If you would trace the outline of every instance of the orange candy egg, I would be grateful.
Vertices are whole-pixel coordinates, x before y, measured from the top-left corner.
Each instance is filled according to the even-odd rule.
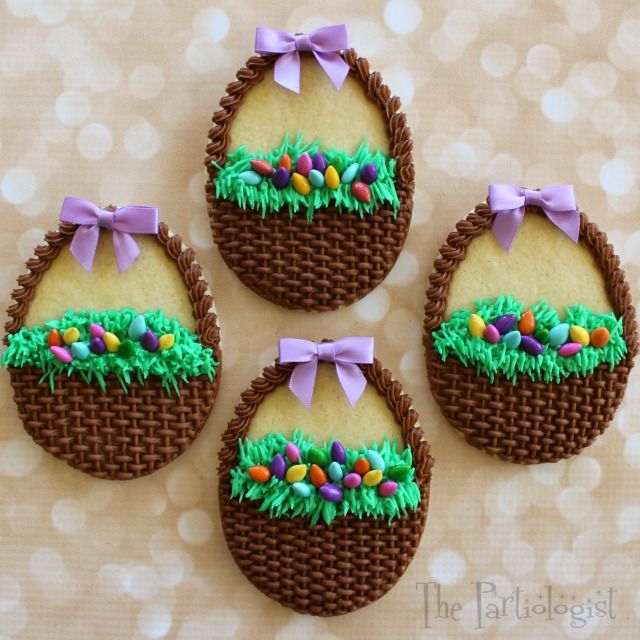
[[[282,167],[286,169],[290,173],[291,173],[292,165],[291,159],[288,153],[284,153],[280,159],[278,163],[278,168]]]
[[[61,334],[59,330],[53,327],[49,333],[47,339],[47,343],[48,347],[56,346],[60,348],[63,344],[63,340]]]
[[[354,466],[354,471],[360,475],[366,474],[370,469],[370,465],[369,461],[365,458],[360,458],[355,461]]]
[[[317,488],[319,488],[328,482],[326,474],[320,466],[316,464],[312,464],[309,471],[309,477],[313,485]]]
[[[531,310],[526,310],[522,315],[518,323],[518,329],[522,335],[530,335],[534,332],[536,327],[536,323],[534,315]]]
[[[265,466],[260,465],[258,466],[253,466],[248,469],[249,476],[256,482],[264,483],[268,481],[271,477],[271,473],[269,469]]]
[[[600,327],[593,330],[590,335],[590,341],[591,345],[597,348],[603,348],[609,343],[610,339],[610,334],[608,330],[604,327]]]

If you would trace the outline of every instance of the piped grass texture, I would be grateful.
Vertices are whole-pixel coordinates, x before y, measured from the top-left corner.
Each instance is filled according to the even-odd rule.
[[[309,481],[308,472],[303,481],[311,490],[310,497],[301,497],[294,494],[292,486],[286,479],[280,480],[273,476],[265,483],[256,482],[249,476],[248,469],[253,466],[262,465],[268,467],[276,454],[284,454],[287,443],[292,441],[300,448],[302,464],[306,462],[308,449],[313,446],[320,448],[330,457],[332,440],[322,445],[315,444],[310,437],[305,437],[301,430],[295,430],[290,440],[280,433],[270,433],[261,439],[240,439],[237,465],[231,471],[231,497],[241,500],[245,499],[261,501],[260,511],[268,511],[271,517],[282,518],[308,517],[312,526],[322,519],[328,525],[337,517],[352,514],[359,518],[367,516],[386,518],[390,521],[416,509],[420,501],[420,490],[414,478],[411,450],[407,447],[399,453],[396,441],[385,438],[382,443],[359,449],[346,448],[346,463],[342,465],[345,475],[353,470],[356,459],[363,457],[372,449],[378,452],[384,460],[386,470],[395,465],[406,464],[412,469],[406,479],[397,482],[398,488],[394,496],[384,497],[378,496],[378,488],[361,485],[353,489],[345,488],[341,481],[331,482],[343,490],[343,498],[337,503],[326,501]],[[385,470],[383,481],[387,479]]]
[[[42,371],[41,382],[48,380],[52,391],[55,387],[55,377],[60,374],[78,373],[89,385],[95,381],[102,390],[106,390],[106,376],[114,373],[125,391],[133,378],[142,383],[150,376],[156,376],[161,379],[165,389],[170,393],[172,389],[177,393],[179,380],[187,381],[193,377],[205,374],[212,381],[219,363],[215,361],[212,349],[203,347],[196,334],[181,325],[177,319],[168,319],[161,310],[153,310],[143,313],[148,329],[159,335],[173,334],[176,342],[170,349],[153,352],[147,351],[137,342],[133,354],[129,359],[116,353],[90,354],[86,360],[75,359],[67,364],[58,360],[48,348],[47,339],[51,329],[56,328],[62,333],[70,327],[76,327],[80,333],[80,341],[90,343],[89,325],[95,322],[122,340],[127,337],[129,327],[133,319],[141,314],[127,307],[121,310],[97,311],[90,310],[68,311],[58,320],[52,320],[32,328],[22,327],[17,333],[8,335],[9,345],[2,355],[2,365],[9,367],[33,366]]]
[[[362,217],[375,211],[385,202],[396,214],[400,205],[394,183],[395,160],[378,151],[371,151],[363,140],[353,155],[335,148],[324,149],[318,139],[306,143],[299,134],[292,143],[286,135],[281,146],[266,152],[249,153],[244,145],[229,153],[223,167],[216,165],[218,173],[214,180],[217,197],[235,202],[244,209],[257,210],[263,218],[269,214],[284,210],[291,216],[304,211],[308,220],[313,220],[313,212],[317,209],[334,205],[342,212],[354,213]],[[369,185],[371,196],[370,202],[361,202],[351,193],[351,184],[341,184],[334,190],[327,187],[313,188],[308,195],[302,195],[295,190],[291,181],[284,189],[277,189],[269,177],[264,177],[258,186],[250,186],[237,176],[251,169],[250,159],[265,159],[275,167],[284,153],[289,153],[294,169],[299,156],[306,151],[312,157],[318,150],[323,153],[329,165],[333,165],[341,175],[344,169],[355,163],[362,167],[371,161],[378,171],[378,178]]]
[[[465,309],[455,311],[448,322],[442,324],[432,335],[434,348],[444,361],[451,356],[458,358],[464,366],[475,366],[478,375],[486,375],[492,383],[498,372],[514,383],[520,375],[525,375],[535,381],[557,382],[573,374],[583,377],[591,373],[601,364],[606,363],[612,370],[624,357],[628,349],[623,336],[622,321],[612,313],[596,314],[582,305],[567,306],[565,310],[564,318],[560,318],[558,312],[543,300],[530,307],[536,319],[536,329],[542,328],[548,330],[561,323],[581,326],[589,332],[599,327],[606,327],[610,334],[610,342],[601,349],[590,345],[584,347],[575,355],[568,357],[559,356],[557,348],[544,343],[544,353],[538,356],[531,355],[520,349],[510,349],[502,342],[492,344],[479,337],[474,337],[469,333],[468,322],[473,311]],[[475,301],[475,312],[488,324],[501,316],[515,314],[516,323],[526,308],[512,296],[501,295],[495,299]]]

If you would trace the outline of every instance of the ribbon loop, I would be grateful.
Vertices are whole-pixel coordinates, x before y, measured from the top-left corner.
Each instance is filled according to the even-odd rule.
[[[305,406],[310,408],[316,379],[318,361],[335,362],[337,377],[351,406],[355,405],[366,387],[366,379],[358,364],[372,364],[374,341],[372,337],[357,336],[344,338],[333,342],[317,343],[306,340],[291,338],[284,338],[279,340],[279,359],[282,364],[292,363],[296,364],[289,381],[289,387],[294,394]]]
[[[300,93],[300,57],[299,52],[311,52],[336,88],[340,89],[349,71],[349,66],[338,53],[349,48],[348,35],[346,25],[340,24],[317,29],[308,34],[294,34],[265,27],[256,28],[255,51],[260,54],[277,54],[279,57],[274,66],[274,78],[275,82],[296,93]]]
[[[131,266],[140,253],[138,246],[131,234],[135,233],[156,235],[158,231],[158,209],[154,207],[135,205],[127,205],[112,211],[101,209],[91,202],[68,195],[63,202],[60,214],[60,221],[78,225],[71,243],[70,249],[75,258],[87,271],[91,271],[98,244],[100,229],[104,228],[113,232],[112,241],[118,267],[121,273]]]
[[[492,230],[496,238],[505,251],[509,251],[514,238],[523,220],[526,206],[536,206],[540,208],[548,219],[566,235],[577,243],[580,229],[580,215],[576,204],[574,190],[572,185],[558,185],[543,188],[539,191],[506,184],[490,184],[489,189],[489,204],[491,209],[495,214]]]

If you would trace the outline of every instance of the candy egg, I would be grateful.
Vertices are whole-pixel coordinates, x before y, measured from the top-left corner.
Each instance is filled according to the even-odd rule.
[[[276,188],[281,189],[287,187],[290,181],[291,177],[290,173],[288,169],[284,167],[281,167],[276,170],[272,176],[272,182]]]
[[[280,454],[276,454],[273,459],[270,465],[270,470],[273,476],[280,480],[284,479],[286,473],[287,467],[286,461],[284,457]]]
[[[96,323],[91,323],[89,327],[90,334],[91,338],[102,338],[106,330],[100,325]]]
[[[368,203],[371,199],[371,193],[369,187],[363,182],[353,182],[351,185],[351,191],[354,196],[358,201]]]
[[[575,342],[567,342],[561,346],[558,350],[558,355],[565,357],[569,357],[574,355],[578,353],[582,348],[582,344]]]
[[[398,486],[396,482],[390,481],[386,481],[381,483],[378,488],[378,492],[381,497],[391,497],[397,492]]]
[[[546,328],[542,327],[538,327],[533,334],[535,339],[539,342],[545,344],[549,341],[549,332]]]
[[[143,315],[137,315],[132,321],[129,326],[128,335],[131,340],[140,340],[141,336],[147,331],[147,326],[145,318]]]
[[[344,156],[341,155],[334,157],[330,164],[335,167],[337,174],[341,175],[347,167],[347,161]]]
[[[116,335],[110,332],[105,332],[102,337],[102,339],[106,347],[107,351],[114,353],[118,351],[120,345],[120,341]]]
[[[475,314],[471,314],[468,321],[468,327],[470,334],[474,337],[483,337],[486,327],[486,323],[479,315]]]
[[[260,184],[262,180],[261,175],[252,170],[248,170],[239,174],[238,177],[239,179],[248,185],[252,186],[256,186]]]
[[[603,348],[609,343],[610,339],[610,334],[607,328],[603,327],[600,327],[593,330],[590,335],[590,341],[591,345],[597,348]]]
[[[311,185],[306,177],[299,173],[293,173],[292,180],[293,186],[296,192],[302,195],[308,195],[311,191]]]
[[[411,469],[410,465],[404,464],[399,464],[393,466],[389,468],[388,473],[388,477],[392,480],[397,481],[401,481],[405,479],[409,476]]]
[[[515,314],[507,314],[509,315],[504,315],[498,318],[492,323],[501,335],[503,335],[511,331],[514,325],[515,321]]]
[[[530,336],[522,336],[520,345],[522,349],[531,355],[537,356],[544,354],[544,349],[543,345],[534,338]]]
[[[323,176],[327,168],[327,162],[324,156],[321,152],[316,152],[313,157],[312,161],[312,165],[313,169],[320,172]]]
[[[158,338],[154,332],[150,331],[146,331],[140,338],[140,342],[143,348],[148,351],[153,352],[157,351],[159,347],[159,342]]]
[[[378,177],[378,172],[376,166],[371,162],[364,164],[360,173],[360,178],[364,183],[369,184],[373,183]]]
[[[362,482],[362,477],[357,473],[350,473],[345,475],[343,479],[343,485],[348,488],[353,489],[359,487]]]
[[[308,179],[312,186],[316,188],[320,188],[324,186],[325,180],[324,175],[319,171],[315,169],[312,169],[309,174]]]
[[[360,457],[356,460],[354,464],[354,471],[359,474],[362,475],[366,474],[370,469],[370,465],[369,461],[365,458]]]
[[[71,353],[74,359],[81,360],[85,360],[90,356],[90,351],[88,345],[82,342],[74,342],[70,348]]]
[[[51,353],[60,361],[66,364],[73,362],[73,357],[70,352],[63,348],[59,346],[51,346],[50,349]]]
[[[289,483],[293,483],[302,481],[306,475],[307,471],[307,468],[305,464],[297,464],[290,467],[289,468],[286,473],[286,479]]]
[[[75,327],[70,327],[64,332],[63,336],[63,340],[65,344],[70,345],[79,340],[80,338],[80,334],[79,330]]]
[[[324,450],[317,447],[310,447],[307,452],[307,462],[318,465],[322,467],[326,466],[329,462],[329,456]]]
[[[369,450],[367,454],[367,460],[369,461],[371,469],[376,470],[384,471],[385,467],[385,463],[383,458],[378,452],[373,450]]]
[[[343,471],[341,466],[338,462],[334,461],[329,466],[327,471],[330,479],[335,482],[342,480],[343,476]]]
[[[522,337],[521,332],[517,330],[515,330],[508,333],[503,337],[503,341],[505,345],[508,349],[516,349],[520,345]]]
[[[264,483],[268,481],[271,477],[271,473],[267,467],[262,465],[253,466],[248,469],[249,476],[255,481],[260,483]]]
[[[291,174],[292,164],[291,159],[289,153],[284,153],[278,162],[278,168],[282,168],[286,169],[288,174]]]
[[[492,344],[498,343],[500,339],[500,334],[497,328],[492,324],[486,326],[483,334],[486,341]]]
[[[355,178],[359,170],[359,163],[354,163],[347,167],[342,174],[341,179],[342,184],[348,184],[352,182]]]
[[[135,353],[135,346],[134,342],[128,339],[126,339],[121,342],[118,352],[118,355],[126,359],[133,357]]]
[[[518,323],[518,329],[522,335],[529,335],[533,333],[536,327],[536,323],[534,315],[531,310],[526,310],[522,315]]]
[[[300,450],[297,445],[290,441],[285,448],[285,454],[290,461],[294,464],[298,463],[300,459],[301,453],[300,455]]]
[[[296,172],[301,175],[306,177],[309,173],[313,167],[312,159],[307,152],[303,152],[298,159],[296,165]]]
[[[340,177],[337,171],[334,166],[329,166],[326,171],[324,176],[325,180],[325,185],[329,188],[333,190],[337,189],[340,184]]]
[[[273,165],[269,162],[263,159],[251,159],[250,162],[252,169],[257,173],[264,176],[270,176],[274,171]]]
[[[343,444],[338,440],[334,440],[331,446],[331,458],[335,461],[340,464],[344,464],[346,461],[346,450]]]
[[[105,352],[106,346],[102,338],[98,337],[95,337],[90,340],[89,348],[92,353],[99,355]]]
[[[322,468],[316,464],[312,464],[309,470],[309,478],[311,482],[316,488],[319,488],[328,482],[327,476]]]
[[[343,494],[341,489],[335,485],[328,483],[320,487],[319,491],[322,497],[326,500],[330,502],[339,502],[342,498]]]
[[[587,346],[590,341],[590,337],[588,332],[584,328],[577,325],[572,325],[569,334],[572,342],[580,343],[583,346]]]
[[[365,474],[363,478],[363,482],[365,486],[377,486],[382,480],[383,475],[382,471],[378,470],[370,470]]]
[[[56,346],[61,347],[63,344],[63,340],[59,330],[55,328],[50,330],[47,339],[47,344],[49,347]]]
[[[557,325],[550,330],[548,339],[550,346],[558,346],[566,343],[569,337],[569,328],[570,330],[569,324],[563,323],[558,325]]]
[[[159,346],[160,350],[167,350],[172,348],[175,342],[175,336],[172,334],[165,334],[159,337]]]
[[[295,495],[302,498],[308,498],[311,494],[311,488],[306,484],[302,482],[297,482],[292,485],[292,490]]]

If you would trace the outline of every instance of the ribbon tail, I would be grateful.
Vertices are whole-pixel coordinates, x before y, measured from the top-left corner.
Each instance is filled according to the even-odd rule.
[[[509,251],[514,238],[522,222],[524,215],[524,206],[519,208],[506,211],[500,211],[496,213],[492,227],[492,231],[498,242],[503,247],[505,251]]]
[[[565,211],[555,211],[545,210],[545,214],[551,222],[576,243],[578,242],[580,229],[580,215],[577,210]]]
[[[363,393],[367,383],[364,375],[357,364],[336,361],[336,372],[341,385],[350,404],[353,408]]]
[[[75,232],[70,246],[70,250],[72,254],[88,273],[91,271],[98,244],[100,230],[98,224],[93,224],[89,226],[82,225],[78,227]]]
[[[274,68],[274,81],[284,87],[296,93],[300,93],[300,57],[298,51],[293,51],[282,55],[276,60]]]
[[[329,78],[337,90],[341,88],[349,72],[350,67],[337,52],[321,52],[313,50],[316,59]]]
[[[289,388],[296,397],[308,408],[310,408],[312,400],[316,378],[318,362],[317,357],[309,361],[297,364],[291,374],[289,384]]]
[[[131,235],[125,232],[113,230],[113,244],[117,265],[120,272],[123,272],[131,266],[138,256],[140,252],[137,244]]]

